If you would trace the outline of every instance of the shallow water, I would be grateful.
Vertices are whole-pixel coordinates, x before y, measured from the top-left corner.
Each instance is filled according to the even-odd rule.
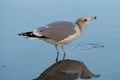
[[[101,76],[102,77],[93,79],[94,80],[118,80],[120,77],[120,61],[119,63],[120,57],[120,36],[119,38],[120,30],[120,22],[119,24],[120,15],[119,17],[120,12],[119,7],[120,9],[120,1],[118,0],[64,0],[58,0],[60,1],[52,0],[18,0],[20,1],[12,0],[1,0],[0,3],[0,22],[1,26],[0,33],[1,38],[0,41],[0,80],[31,80],[35,78],[49,66],[55,62],[56,52],[54,46],[51,45],[42,41],[34,40],[28,40],[18,36],[17,34],[21,32],[28,31],[30,31],[37,27],[48,24],[50,22],[56,21],[59,20],[72,21],[74,22],[77,18],[85,16],[89,17],[93,16],[97,16],[99,18],[96,20],[91,22],[88,26],[85,32],[80,39],[77,40],[71,44],[66,46],[65,49],[68,54],[67,54],[66,58],[68,58],[83,61],[92,72],[101,75]],[[90,48],[93,46],[89,45],[85,45],[88,44],[100,44],[95,48]],[[61,54],[58,58],[62,59],[63,54]],[[105,47],[100,47],[100,46],[104,46]]]

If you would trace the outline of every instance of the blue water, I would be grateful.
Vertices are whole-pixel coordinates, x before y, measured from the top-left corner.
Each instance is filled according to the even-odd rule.
[[[101,75],[101,76],[102,77],[93,79],[94,80],[116,80],[120,79],[120,25],[120,0],[0,0],[0,80],[32,80],[32,79],[37,77],[41,73],[48,67],[55,62],[56,52],[54,46],[47,43],[43,41],[33,40],[28,40],[18,36],[17,34],[21,32],[28,31],[30,31],[36,28],[47,24],[51,22],[59,20],[70,21],[74,22],[74,21],[80,17],[86,16],[89,17],[93,16],[97,16],[98,18],[97,20],[93,21],[88,25],[86,30],[82,37],[71,44],[66,46],[65,48],[68,53],[66,57],[67,58],[83,61],[92,72]],[[105,47],[101,48],[96,48],[85,50],[84,49],[91,47],[89,46],[85,46],[85,44],[91,44],[91,43],[103,45]],[[62,60],[62,54],[58,57]],[[78,44],[82,44],[84,46],[79,46]]]

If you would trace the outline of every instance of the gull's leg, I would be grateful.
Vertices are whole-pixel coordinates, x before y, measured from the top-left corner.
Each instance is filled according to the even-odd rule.
[[[64,49],[64,45],[61,45],[61,47],[64,53],[63,60],[65,59],[66,53]]]
[[[56,63],[57,61],[58,63],[59,51],[57,47],[57,45],[55,45],[55,47],[57,51]]]

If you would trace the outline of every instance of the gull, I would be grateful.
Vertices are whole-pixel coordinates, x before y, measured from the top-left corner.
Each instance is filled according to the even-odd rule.
[[[45,70],[43,70],[45,71],[41,73],[40,76],[35,79],[32,80],[75,80],[79,78],[82,78],[80,79],[79,80],[83,79],[81,80],[88,80],[88,79],[92,80],[92,78],[97,78],[101,76],[99,74],[95,74],[90,71],[86,65],[87,64],[82,63],[84,62],[73,60],[68,59],[59,61],[58,62],[53,64]]]
[[[78,19],[74,22],[64,21],[58,21],[50,23],[44,26],[40,27],[37,28],[32,31],[27,32],[23,32],[17,35],[21,36],[25,36],[29,39],[34,39],[43,40],[54,45],[56,49],[57,53],[56,59],[56,63],[58,61],[59,53],[58,45],[60,45],[64,54],[63,56],[63,60],[65,59],[66,53],[64,49],[64,45],[66,45],[72,42],[80,37],[86,28],[86,27],[90,21],[91,22],[93,19],[94,21],[97,17],[95,16],[93,17],[83,17]]]

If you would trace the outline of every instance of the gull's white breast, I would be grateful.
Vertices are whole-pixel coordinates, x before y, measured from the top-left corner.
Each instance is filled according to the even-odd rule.
[[[80,35],[80,30],[78,26],[76,25],[74,29],[76,32],[74,34],[70,35],[64,39],[58,42],[58,44],[64,44],[65,45],[70,43],[80,37],[81,33]]]

